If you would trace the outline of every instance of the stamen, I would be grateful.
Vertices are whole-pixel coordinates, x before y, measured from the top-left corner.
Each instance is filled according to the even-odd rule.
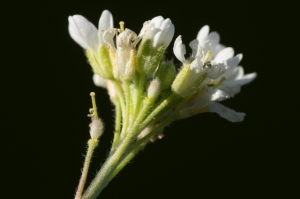
[[[213,86],[213,89],[217,88],[224,80],[226,80],[225,76],[224,78],[223,76],[218,83]]]
[[[207,62],[209,58],[212,53],[210,50],[209,50],[205,56],[204,61],[205,62]]]
[[[98,119],[97,106],[96,105],[95,94],[96,93],[92,92],[90,94],[92,101],[93,111],[93,115],[95,119]]]
[[[119,23],[120,25],[120,29],[122,33],[124,30],[124,28],[125,22],[121,21]]]

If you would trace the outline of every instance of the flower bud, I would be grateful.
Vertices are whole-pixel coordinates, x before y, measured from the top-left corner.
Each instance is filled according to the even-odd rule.
[[[140,74],[145,74],[145,67],[144,67],[149,61],[151,57],[151,52],[152,48],[151,41],[150,39],[146,40],[142,40],[141,44],[140,44],[137,52],[136,63],[138,72],[142,73]]]
[[[174,65],[172,61],[168,61],[170,62],[166,62],[159,66],[159,67],[156,73],[156,77],[160,80],[161,84],[161,90],[163,90],[169,88],[174,80],[176,72],[175,66]]]
[[[160,93],[161,83],[159,79],[157,78],[153,79],[150,83],[150,84],[148,88],[148,98],[149,98],[154,101],[155,101],[158,96]]]

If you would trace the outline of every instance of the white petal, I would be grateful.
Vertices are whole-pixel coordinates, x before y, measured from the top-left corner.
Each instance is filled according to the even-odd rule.
[[[221,44],[217,44],[214,50],[214,55],[218,54],[218,52],[219,52],[225,48],[225,46]]]
[[[106,30],[112,28],[113,28],[113,19],[112,15],[108,10],[104,10],[101,15],[100,19],[99,20],[98,29],[101,30],[99,29]]]
[[[229,87],[233,87],[237,85],[242,86],[251,82],[256,78],[257,74],[254,72],[255,73],[251,73],[244,76],[242,78],[231,80],[224,82],[224,86]]]
[[[79,15],[75,15],[73,16],[69,16],[68,20],[69,22],[69,33],[72,38],[81,46],[85,49],[90,48],[94,48],[94,49],[98,48],[99,44],[97,31],[96,27],[85,18],[83,16]]]
[[[215,32],[212,32],[208,35],[207,40],[208,40],[213,44],[215,44],[215,47],[220,41],[220,36],[217,32],[213,31]]]
[[[216,49],[216,48],[220,41],[220,37],[218,33],[216,32],[212,32],[208,35],[207,39],[210,43],[210,49],[212,52],[212,53],[211,57],[215,57],[217,52]]]
[[[243,78],[244,76],[244,70],[242,66],[238,66],[238,68],[237,66],[238,72],[235,79],[237,80]]]
[[[151,25],[150,21],[147,21],[143,23],[143,26],[138,36],[138,37],[142,37],[146,34],[147,30],[151,27]]]
[[[234,97],[235,95],[241,91],[241,87],[240,85],[236,85],[231,87],[228,87],[225,83],[223,86],[222,84],[219,88],[226,92],[228,94],[229,94],[230,97]]]
[[[196,73],[201,73],[199,72],[203,71],[204,59],[204,50],[200,45],[199,43],[197,50],[197,54],[195,55],[195,59],[190,65],[191,70],[192,70]]]
[[[171,23],[170,27],[169,27],[164,40],[164,46],[167,47],[168,47],[172,40],[174,35],[175,30],[175,26],[172,24]]]
[[[235,80],[236,83],[242,86],[251,82],[257,77],[257,73],[253,72],[255,73],[252,73],[248,74],[237,80]]]
[[[228,80],[232,80],[235,79],[237,74],[235,74],[236,72],[234,71],[238,70],[237,67],[237,66],[240,62],[242,58],[242,54],[239,54],[227,60],[226,63],[228,65],[228,69],[226,71],[223,76]]]
[[[143,39],[148,40],[146,39],[151,39],[153,43],[153,39],[154,37],[160,30],[159,28],[155,28],[153,24],[151,24],[148,29],[147,29],[143,38]]]
[[[161,46],[159,45],[164,45],[166,47],[168,46],[172,39],[174,34],[174,30],[175,30],[174,26],[169,18],[165,20],[164,20],[161,25],[160,27],[161,31],[156,34],[153,39],[153,46],[156,47]]]
[[[219,52],[218,53],[215,57],[214,60],[216,63],[220,63],[223,62],[223,61],[233,57],[234,53],[234,52],[233,48],[229,47],[228,47],[224,49]]]
[[[227,70],[225,75],[227,75],[226,77],[226,81],[231,81],[237,79],[237,77],[239,74],[240,76],[242,72],[243,74],[243,70],[240,69],[243,67],[239,67],[235,66],[237,67],[229,67],[228,75],[227,72]]]
[[[231,97],[225,92],[219,89],[216,89],[212,95],[211,96],[211,100],[214,101],[222,101]]]
[[[243,57],[243,55],[241,54],[240,54],[236,55],[236,56],[229,59],[227,59],[226,63],[227,61],[227,63],[230,67],[234,67],[238,65],[242,59]]]
[[[114,50],[115,50],[115,46],[113,38],[114,38],[115,34],[115,30],[113,29],[109,29],[104,31],[103,32],[103,38],[102,40],[107,44]]]
[[[226,72],[227,66],[223,63],[220,63],[213,65],[207,69],[207,77],[211,79],[216,79],[222,75]]]
[[[246,113],[237,112],[224,106],[224,105],[217,103],[215,103],[210,106],[209,106],[207,111],[210,112],[214,112],[218,114],[222,117],[226,119],[231,122],[240,122],[244,120],[245,114]]]
[[[202,27],[198,33],[197,38],[197,39],[202,46],[203,46],[204,43],[207,38],[209,31],[209,27],[210,26],[206,25]]]
[[[158,17],[154,17],[151,21],[151,24],[155,24],[154,25],[155,28],[159,28],[162,23],[164,20],[165,19],[161,16],[156,16]]]
[[[107,84],[105,79],[96,74],[94,74],[93,77],[94,84],[97,86],[105,88],[107,87]]]
[[[196,39],[192,41],[191,41],[189,45],[192,50],[192,57],[195,57],[196,55],[199,43],[200,42]]]
[[[186,53],[185,45],[183,44],[182,43],[181,35],[179,35],[176,39],[174,43],[173,51],[177,59],[181,61],[181,62],[185,62],[185,58],[184,56]]]

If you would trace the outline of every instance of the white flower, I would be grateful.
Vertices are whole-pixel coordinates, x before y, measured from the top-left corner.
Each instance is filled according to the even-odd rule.
[[[88,58],[89,62],[93,69],[94,73],[106,79],[112,79],[113,77],[112,66],[110,58],[108,52],[107,46],[111,45],[113,36],[114,38],[113,19],[111,14],[108,10],[104,10],[101,15],[99,20],[98,31],[95,26],[87,20],[87,19],[80,15],[69,16],[68,21],[69,19],[69,33],[72,38],[82,47],[86,50],[86,54]]]
[[[181,36],[178,36],[175,41],[173,50],[176,57],[184,64],[182,69],[176,78],[172,86],[172,90],[176,93],[183,97],[186,97],[191,94],[195,92],[200,84],[204,82],[208,81],[208,79],[216,79],[225,73],[228,66],[225,61],[219,62],[213,61],[215,60],[208,61],[212,51],[207,51],[206,55],[205,51],[198,40],[194,40],[189,44],[192,50],[192,54],[188,60],[185,59],[185,55],[186,51],[184,43],[182,44]],[[202,78],[206,78],[206,81],[205,80]]]
[[[203,68],[205,59],[203,48],[197,44],[197,48],[193,48],[193,53],[190,59],[191,61],[185,59],[185,55],[186,51],[185,46],[182,42],[181,35],[176,38],[174,45],[173,51],[176,57],[183,63],[183,67],[179,73],[176,77],[171,87],[172,87],[172,91],[179,95],[183,97],[187,97],[192,94],[197,90],[197,88],[202,81],[202,80],[206,75],[204,67]]]
[[[206,54],[209,49],[212,53],[211,57],[215,57],[216,54],[221,50],[225,48],[224,45],[220,44],[219,45],[220,39],[220,37],[218,33],[217,32],[213,32],[209,33],[209,27],[210,26],[206,25],[202,27],[198,33],[196,40],[197,39],[199,43],[199,45],[203,47],[205,51]]]
[[[157,48],[163,44],[166,49],[170,43],[172,39],[174,34],[175,28],[170,19],[169,18],[165,19],[161,16],[156,16],[158,17],[154,17],[151,21],[146,21],[143,26],[142,30],[140,32],[139,37],[143,37],[144,40],[150,39],[152,42],[153,47]]]
[[[69,33],[73,40],[77,42],[82,48],[87,49],[91,48],[94,49],[98,49],[100,43],[103,43],[103,30],[107,30],[113,28],[113,19],[111,14],[108,10],[104,10],[99,20],[99,24],[98,28],[99,30],[90,22],[84,17],[80,15],[77,15],[69,16],[68,20],[69,22]]]
[[[238,65],[242,58],[242,54],[239,54],[234,57],[234,50],[230,47],[226,47],[220,44],[219,45],[220,37],[216,31],[209,34],[209,26],[204,26],[199,32],[196,39],[189,44],[193,51],[190,60],[192,60],[191,65],[197,60],[197,56],[196,50],[201,47],[206,54],[211,53],[210,58],[206,56],[204,65],[202,62],[196,63],[200,66],[208,66],[207,73],[207,78],[199,85],[197,97],[187,104],[182,105],[179,107],[182,119],[202,112],[213,112],[217,113],[222,117],[232,122],[239,122],[243,120],[245,115],[244,113],[237,112],[224,106],[218,102],[232,97],[240,91],[241,86],[246,84],[254,80],[256,76],[256,73],[252,73],[244,76],[243,68]],[[174,53],[178,59],[185,64],[188,63],[184,58],[185,50],[184,46],[180,47],[181,44],[175,42],[174,49]],[[204,68],[202,72],[203,74]]]
[[[122,32],[118,35],[117,36],[116,40],[117,48],[117,60],[118,72],[119,70],[121,76],[130,78],[134,75],[135,47],[133,43],[137,38],[137,37],[136,33],[128,29],[124,29],[126,30]]]

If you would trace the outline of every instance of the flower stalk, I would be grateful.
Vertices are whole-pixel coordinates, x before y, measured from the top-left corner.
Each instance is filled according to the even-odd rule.
[[[89,139],[88,144],[88,148],[84,163],[84,164],[81,177],[79,183],[78,187],[76,192],[75,199],[80,199],[84,188],[87,177],[90,164],[91,160],[94,150],[98,145],[99,141],[99,137],[102,135],[103,131],[103,125],[100,119],[99,120],[97,109],[95,97],[95,93],[92,92],[90,95],[91,95],[92,105],[93,107],[90,112],[92,113],[87,116],[91,116],[92,122],[90,125],[91,129],[90,128],[91,139]]]

